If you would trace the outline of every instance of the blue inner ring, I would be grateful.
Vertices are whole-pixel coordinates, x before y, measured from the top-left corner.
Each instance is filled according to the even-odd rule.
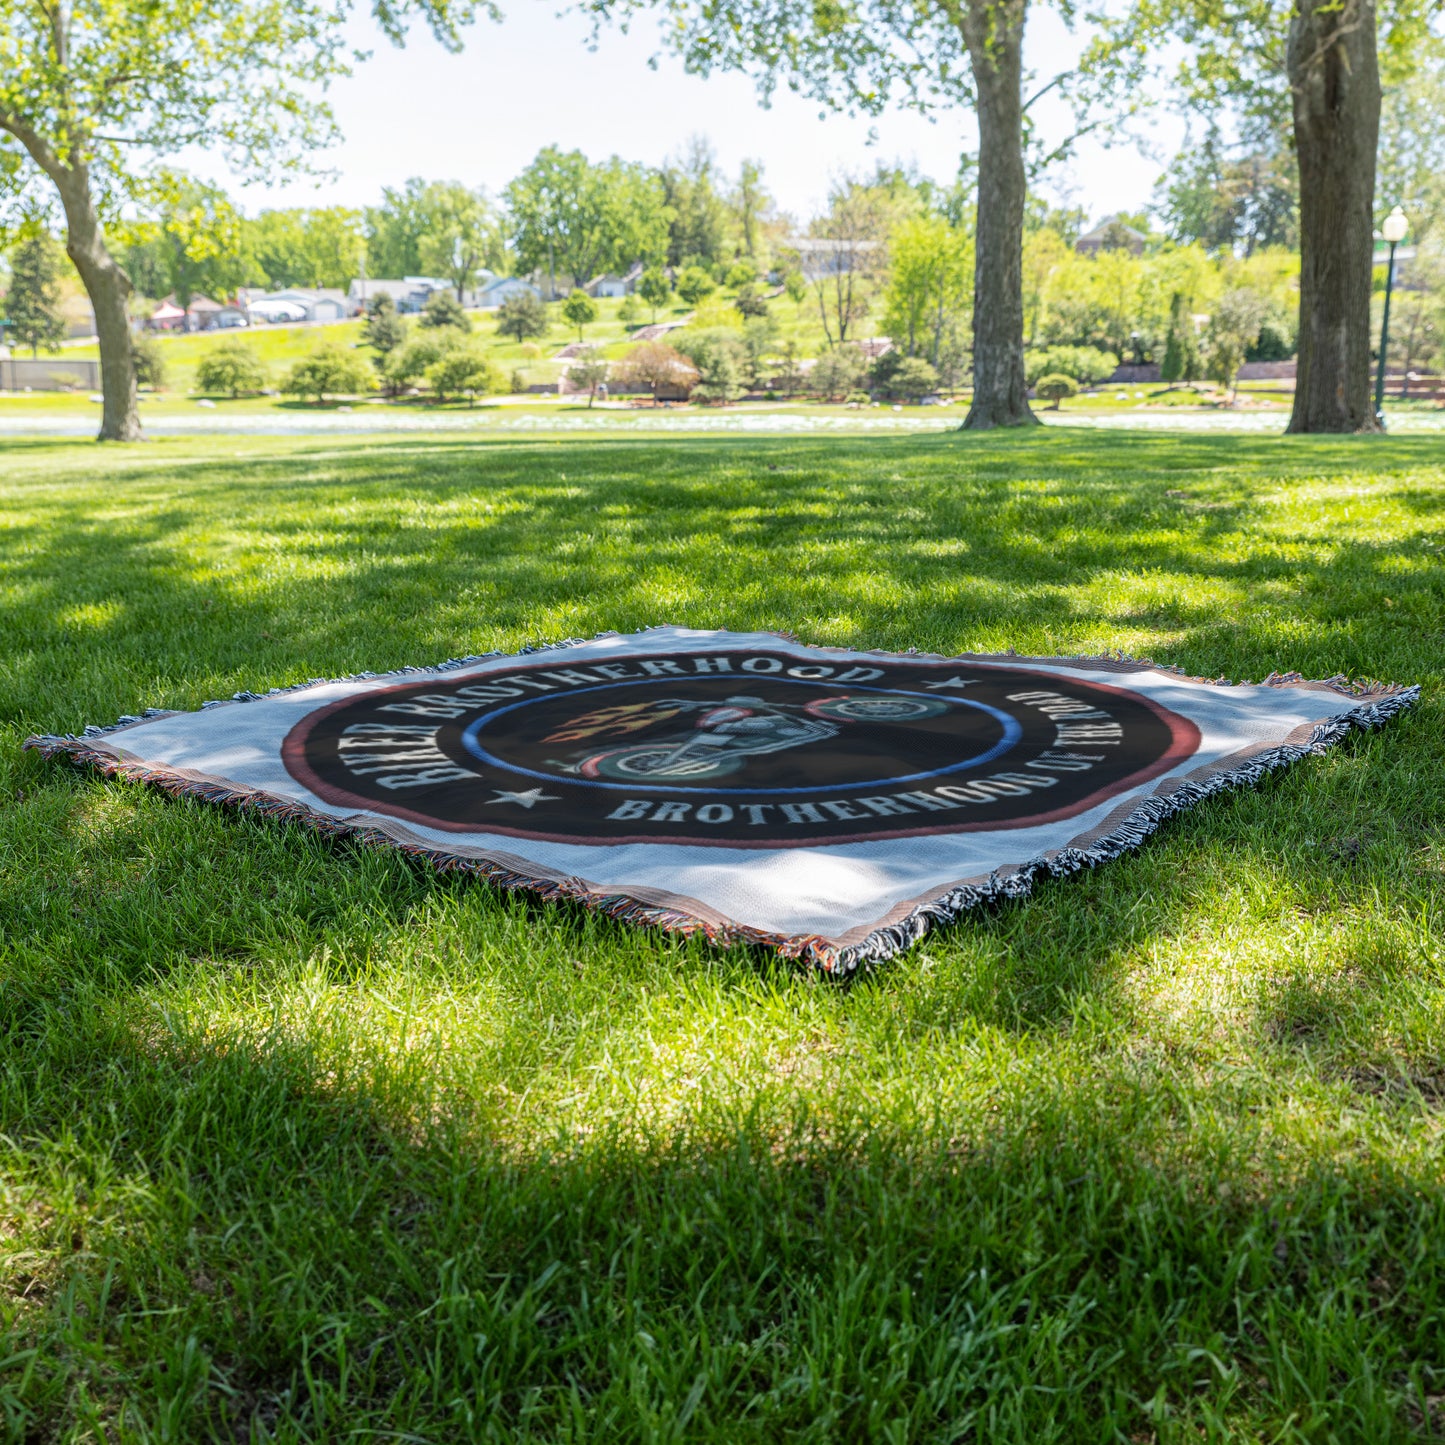
[[[929,701],[943,700],[988,714],[1004,726],[1004,736],[997,744],[980,754],[939,769],[891,778],[794,788],[748,789],[716,784],[702,787],[677,784],[661,786],[629,782],[601,782],[565,774],[539,772],[499,758],[484,749],[477,734],[491,720],[534,703],[556,699],[532,695],[484,714],[473,721],[462,734],[462,743],[468,752],[482,762],[543,781],[616,791],[674,794],[683,791],[749,796],[787,796],[810,793],[837,793],[857,789],[885,787],[925,780],[989,763],[1010,750],[1022,737],[1022,728],[1016,719],[1003,711],[965,697],[941,699],[934,695],[900,689],[846,684],[848,692],[862,691],[923,698]],[[637,686],[637,679],[579,689],[570,696]],[[788,683],[837,691],[838,682],[788,678]],[[663,685],[670,679],[658,678]]]

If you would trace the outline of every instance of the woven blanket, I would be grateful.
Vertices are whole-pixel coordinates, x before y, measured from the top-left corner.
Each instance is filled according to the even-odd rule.
[[[26,745],[172,790],[404,849],[443,867],[471,870],[497,884],[580,901],[626,919],[764,944],[837,973],[893,954],[969,906],[1027,892],[1032,879],[1103,862],[1140,843],[1162,820],[1199,799],[1329,746],[1355,727],[1374,726],[1414,700],[1418,688],[1275,676],[1258,685],[1215,684],[1128,659],[894,654],[809,648],[783,635],[662,628],[394,673],[312,683],[183,712],[154,712],[79,736],[31,738]]]

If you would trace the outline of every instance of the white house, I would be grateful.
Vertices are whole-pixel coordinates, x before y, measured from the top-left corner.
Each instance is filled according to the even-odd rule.
[[[475,305],[483,309],[496,309],[509,299],[525,293],[541,299],[541,291],[537,286],[519,278],[496,278],[480,289],[476,294]]]
[[[291,287],[269,292],[250,291],[243,296],[247,310],[265,319],[270,319],[269,312],[282,320],[333,321],[344,319],[352,313],[345,292],[337,288],[313,288]],[[301,314],[295,315],[298,307]]]

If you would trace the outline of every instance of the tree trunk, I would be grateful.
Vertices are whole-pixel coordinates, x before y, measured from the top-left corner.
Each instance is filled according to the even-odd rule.
[[[1025,0],[970,0],[961,19],[974,77],[980,142],[979,157],[973,328],[974,393],[963,429],[1038,424],[1028,404],[1023,352],[1022,233],[1027,186],[1022,141],[1022,48],[1026,10]]]
[[[1300,184],[1301,257],[1298,373],[1289,433],[1377,431],[1370,386],[1370,307],[1373,260],[1373,208],[1381,96],[1376,47],[1375,0],[1298,0],[1289,30],[1286,65],[1291,88]]]
[[[143,439],[138,410],[136,374],[127,304],[133,288],[127,275],[109,253],[90,192],[88,168],[81,166],[52,173],[61,195],[67,222],[67,251],[84,284],[95,315],[101,362],[103,403],[102,424],[97,440],[136,441]]]

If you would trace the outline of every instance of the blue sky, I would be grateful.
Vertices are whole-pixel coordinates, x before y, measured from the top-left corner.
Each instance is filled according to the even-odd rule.
[[[352,78],[334,87],[331,99],[345,140],[324,158],[336,177],[275,188],[248,187],[239,195],[248,213],[267,205],[368,204],[412,174],[484,185],[495,193],[547,143],[580,149],[596,160],[615,152],[628,159],[659,165],[693,133],[708,136],[728,174],[747,156],[763,161],[770,189],[782,207],[804,218],[822,204],[832,175],[871,169],[877,160],[915,162],[924,173],[943,179],[953,175],[960,152],[974,144],[975,128],[967,110],[926,118],[901,112],[872,121],[820,113],[817,105],[780,92],[765,110],[750,79],[738,75],[688,76],[677,61],[664,55],[654,71],[647,62],[657,49],[655,24],[647,20],[630,36],[607,32],[596,51],[588,50],[586,21],[556,14],[554,0],[504,0],[502,23],[480,22],[469,31],[464,53],[451,56],[420,32],[399,52],[366,25],[357,30],[357,41],[374,52]],[[1167,115],[1152,126],[1158,156],[1145,157],[1132,147],[1087,147],[1055,176],[1055,188],[1094,217],[1146,204],[1161,166],[1183,133]],[[1045,78],[1068,65],[1077,45],[1054,14],[1039,5],[1030,18],[1029,63]],[[1040,113],[1044,134],[1056,139],[1068,133],[1068,114],[1057,105]]]

